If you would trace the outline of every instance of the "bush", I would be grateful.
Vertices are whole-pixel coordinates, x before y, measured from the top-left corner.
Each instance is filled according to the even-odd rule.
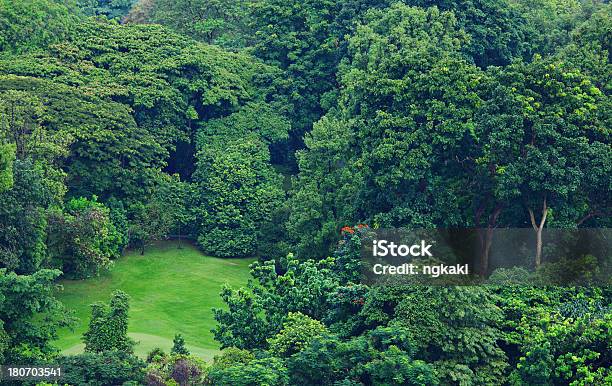
[[[305,348],[311,341],[327,332],[326,328],[322,323],[299,312],[289,312],[287,319],[283,326],[282,330],[276,335],[268,340],[270,348],[270,352],[277,356],[287,357]]]
[[[194,356],[178,354],[171,354],[167,355],[162,353],[153,357],[151,362],[147,368],[146,375],[146,384],[151,385],[167,386],[170,385],[201,385],[206,383],[206,377],[208,373],[208,366],[204,361]]]
[[[221,355],[215,356],[213,362],[213,368],[220,369],[226,368],[238,364],[246,364],[255,359],[255,357],[250,351],[236,348],[234,347],[230,347],[222,350]]]
[[[109,304],[99,303],[92,304],[92,314],[88,329],[83,336],[86,352],[120,351],[129,353],[133,352],[134,342],[127,336],[128,320],[129,300],[128,295],[118,290],[113,293]]]
[[[494,298],[488,289],[480,287],[416,287],[405,292],[403,298],[395,309],[394,322],[406,328],[415,343],[415,358],[432,364],[443,384],[451,384],[457,382],[473,382],[477,384],[491,384],[501,382],[508,364],[506,354],[501,349],[498,342],[504,337],[499,327],[503,317],[502,310],[494,304]]]
[[[288,385],[289,379],[287,370],[281,358],[265,358],[252,360],[247,364],[240,363],[223,369],[219,368],[211,369],[209,375],[209,379],[214,385],[223,386],[253,386],[262,385],[275,386]]]
[[[62,384],[98,386],[115,385],[122,385],[128,382],[134,382],[138,384],[143,384],[145,377],[145,363],[135,356],[128,353],[117,351],[104,351],[99,353],[95,353],[87,352],[79,355],[60,357],[55,363],[63,368],[63,373]]]
[[[68,278],[85,278],[99,274],[102,270],[107,269],[112,265],[111,260],[119,257],[125,245],[125,237],[117,229],[111,220],[111,211],[101,203],[97,202],[95,195],[92,199],[82,198],[72,199],[68,202],[64,211],[54,210],[49,213],[49,238],[48,245],[53,264],[58,266]]]

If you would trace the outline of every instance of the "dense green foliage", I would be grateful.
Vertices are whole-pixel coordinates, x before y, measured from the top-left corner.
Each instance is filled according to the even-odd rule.
[[[51,201],[51,193],[43,178],[44,173],[41,167],[28,160],[16,160],[13,165],[13,176],[14,184],[12,188],[0,194],[0,225],[0,240],[2,240],[0,251],[0,266],[21,273],[32,273],[40,268],[46,256],[46,222],[45,209]]]
[[[326,333],[326,329],[324,325],[318,321],[310,318],[300,313],[290,313],[287,314],[287,319],[279,333],[268,340],[271,352],[280,357],[287,357],[302,350],[309,345],[312,341]]]
[[[197,199],[196,216],[199,227],[198,243],[207,253],[217,256],[250,256],[255,254],[261,237],[260,225],[271,221],[271,213],[279,205],[283,195],[280,179],[271,168],[266,144],[256,138],[248,138],[231,143],[222,149],[210,145],[198,153],[198,165],[194,176],[200,195]]]
[[[54,280],[61,272],[54,270],[40,270],[31,275],[19,275],[13,272],[7,272],[5,268],[0,270],[0,356],[6,363],[23,364],[30,364],[51,359],[56,352],[51,345],[51,341],[56,338],[58,328],[69,325],[71,321],[70,317],[65,312],[64,305],[53,297]]]
[[[13,188],[13,163],[15,155],[15,150],[13,146],[9,145],[3,145],[0,149],[0,192]]]
[[[584,272],[568,280],[578,284],[591,283],[604,269],[590,275],[581,269],[603,264],[592,253],[573,258],[564,249],[542,247],[544,228],[610,228],[612,203],[611,92],[611,6],[604,0],[227,0],[0,0],[0,363],[62,363],[72,372],[67,382],[76,384],[355,385],[594,385],[611,383],[611,293],[608,287],[534,287],[527,284],[568,279],[568,271]],[[478,228],[479,273],[490,284],[477,287],[368,286],[359,282],[359,249],[367,229],[392,228]],[[175,286],[162,297],[169,311],[146,307],[149,320],[163,320],[166,313],[181,315],[184,325],[163,325],[175,338],[171,353],[151,351],[146,364],[133,355],[135,342],[128,336],[128,295],[114,291],[109,304],[94,303],[81,356],[59,356],[50,342],[71,319],[52,295],[56,278],[102,280],[127,247],[150,274],[126,278],[130,271],[108,274],[139,295],[139,305],[157,277]],[[184,297],[197,297],[186,271],[206,263],[194,258],[186,265],[182,239],[188,238],[209,256],[260,258],[251,268],[252,282],[241,288],[224,287],[217,302],[204,302],[201,310],[182,310]],[[489,262],[493,231],[499,227],[533,229],[534,253],[523,267],[494,270]],[[216,319],[212,333],[224,351],[209,364],[197,359],[185,345],[205,338],[189,322]],[[177,249],[164,265],[146,258],[158,250],[150,245],[168,238],[178,238]],[[198,275],[199,286],[217,291],[223,277],[204,284]]]
[[[49,213],[49,232],[47,244],[50,257],[59,261],[58,265],[65,275],[81,278],[97,274],[101,270],[108,268],[111,263],[110,259],[119,257],[125,240],[111,221],[109,208],[95,201],[95,195],[93,200],[88,200],[84,198],[72,199],[67,203],[63,213]]]
[[[79,20],[75,12],[75,5],[73,1],[35,0],[28,1],[12,0],[1,0],[0,5],[0,51],[26,51],[44,47],[50,44],[59,42],[70,34]]]
[[[503,68],[493,67],[485,73],[463,58],[460,51],[464,37],[452,14],[395,5],[390,10],[369,12],[370,19],[349,40],[349,55],[340,68],[338,77],[342,85],[338,106],[317,123],[305,140],[306,149],[298,154],[300,172],[294,186],[294,209],[286,227],[297,243],[299,253],[311,258],[329,253],[339,228],[344,224],[359,221],[371,222],[376,226],[448,227],[457,226],[531,226],[529,212],[547,211],[554,212],[557,226],[574,226],[608,211],[610,200],[598,195],[601,185],[608,185],[611,171],[608,121],[609,95],[595,86],[597,80],[556,58],[545,60],[537,57],[529,64],[519,62]],[[599,226],[610,221],[603,216]]]
[[[127,15],[131,8],[136,2],[135,0],[77,0],[77,5],[85,15],[92,16],[104,16],[110,19],[119,19]]]
[[[274,375],[273,384],[414,384],[517,384],[604,384],[610,380],[610,293],[608,288],[537,288],[504,282],[502,273],[493,275],[498,278],[496,286],[472,287],[385,286],[369,288],[346,279],[324,281],[325,277],[348,277],[341,271],[352,271],[352,263],[359,258],[359,250],[345,245],[360,243],[360,235],[356,233],[343,239],[334,257],[325,260],[325,268],[316,269],[312,260],[302,261],[292,260],[279,271],[267,263],[253,265],[252,275],[261,281],[249,290],[225,291],[223,295],[230,311],[217,311],[217,339],[226,347],[245,348],[264,358],[262,374]],[[241,374],[239,379],[250,379],[243,363],[256,365],[246,352],[227,349],[237,364],[230,368],[210,370],[211,378]],[[314,297],[304,298],[305,294],[320,294]]]
[[[98,353],[106,351],[116,351],[132,353],[134,342],[127,335],[128,321],[129,299],[128,294],[118,290],[113,293],[110,301],[108,305],[101,303],[96,303],[92,305],[92,316],[90,321],[88,330],[83,334],[83,340],[85,344],[85,352],[91,352]]]
[[[434,224],[442,226],[462,226],[466,220],[459,209],[466,196],[454,191],[465,172],[457,161],[449,164],[448,160],[463,159],[471,154],[474,137],[474,112],[480,100],[475,90],[482,76],[479,70],[461,57],[459,50],[464,34],[456,29],[455,19],[451,13],[397,5],[386,11],[371,11],[367,16],[369,23],[358,28],[356,34],[349,41],[349,59],[342,64],[338,78],[342,85],[338,108],[319,121],[305,141],[307,149],[298,155],[300,171],[293,198],[298,209],[292,212],[288,224],[289,231],[299,242],[298,253],[311,257],[330,252],[320,247],[334,242],[339,228],[346,223],[369,219],[381,227],[403,225],[427,227]]]
[[[279,113],[283,111],[282,103],[274,101],[276,71],[244,55],[228,54],[214,47],[195,44],[158,27],[121,27],[103,21],[89,21],[78,25],[74,38],[54,47],[46,54],[13,56],[0,63],[0,72],[15,74],[3,78],[2,87],[11,97],[2,100],[20,100],[22,125],[17,127],[32,126],[27,132],[42,130],[58,150],[53,162],[45,162],[63,170],[69,197],[90,197],[95,195],[124,209],[130,223],[131,243],[144,247],[149,241],[162,238],[181,227],[195,234],[211,232],[207,220],[196,221],[187,205],[200,203],[186,195],[190,188],[166,177],[164,172],[175,172],[188,179],[194,170],[197,136],[201,142],[213,135],[224,141],[240,138],[252,132],[256,150],[262,154],[260,161],[244,168],[245,173],[269,173],[267,148],[258,141],[270,144],[287,137],[288,124]],[[260,214],[250,215],[242,229],[253,229],[253,221],[265,222],[276,201],[270,200]],[[255,250],[256,244],[246,248],[238,241],[237,248],[224,255],[244,255]],[[235,122],[240,131],[210,132],[227,121]],[[208,146],[202,146],[201,158],[211,157]],[[58,151],[69,144],[70,156]],[[24,158],[28,149],[37,147],[23,145]],[[171,198],[167,192],[184,191]],[[63,175],[59,174],[57,184],[62,185]],[[248,120],[257,115],[259,123]],[[102,260],[114,257],[108,254]]]
[[[217,0],[157,0],[152,2],[150,7],[146,9],[146,14],[138,16],[152,22],[168,26],[181,33],[207,43],[228,47],[242,47],[246,45],[245,41],[247,28],[245,16],[250,0],[227,1]],[[135,11],[128,20],[134,17]]]
[[[115,385],[134,384],[142,384],[145,376],[145,363],[136,357],[124,352],[118,351],[106,351],[99,353],[91,353],[89,352],[72,356],[62,356],[56,359],[57,365],[61,366],[66,375],[61,381],[67,384],[85,384],[94,386]]]

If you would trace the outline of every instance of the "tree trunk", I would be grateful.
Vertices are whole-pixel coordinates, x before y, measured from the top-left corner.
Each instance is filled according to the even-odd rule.
[[[484,237],[484,242],[483,249],[481,253],[481,270],[482,270],[481,274],[483,277],[487,275],[489,268],[489,259],[492,240],[494,229],[493,227],[489,227],[486,229],[486,233]]]
[[[536,222],[534,213],[532,209],[528,208],[529,213],[532,226],[536,234],[536,246],[535,265],[537,269],[541,265],[542,250],[542,231],[545,224],[548,209],[547,206],[547,200],[545,195],[543,202],[542,212],[542,216],[539,225]]]
[[[483,277],[487,275],[489,267],[489,258],[494,230],[498,216],[501,212],[502,206],[498,204],[489,218],[486,229],[478,228],[478,235],[480,243],[480,275]],[[479,222],[483,209],[478,211],[476,216],[477,226],[479,226]]]
[[[178,229],[178,249],[182,249],[181,240],[181,227],[179,224]]]
[[[542,230],[543,229],[539,228],[536,233],[536,252],[535,261],[536,267],[539,267],[541,263],[542,243]]]

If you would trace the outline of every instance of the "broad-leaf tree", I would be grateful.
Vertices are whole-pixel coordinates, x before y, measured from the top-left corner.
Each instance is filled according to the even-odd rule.
[[[284,194],[282,190],[280,176],[274,171],[269,163],[269,152],[266,144],[253,135],[231,142],[223,146],[212,144],[204,147],[198,154],[198,165],[194,178],[198,192],[196,214],[198,233],[198,242],[205,252],[218,256],[251,256],[257,251],[261,233],[260,227],[271,220],[272,213],[280,204]]]
[[[135,343],[127,334],[128,324],[129,296],[121,290],[114,291],[108,304],[100,302],[91,305],[92,309],[91,317],[87,331],[83,334],[83,341],[85,344],[85,352],[99,353],[107,351],[115,351],[129,354],[133,353],[133,347]]]
[[[40,270],[30,275],[20,275],[0,267],[0,355],[6,363],[23,364],[29,364],[52,359],[58,351],[53,346],[51,342],[57,338],[57,332],[59,328],[72,325],[73,320],[62,304],[55,298],[53,292],[55,288],[54,280],[62,273],[56,270]]]
[[[307,149],[299,157],[300,172],[293,197],[296,209],[291,215],[287,226],[299,247],[298,254],[322,251],[311,244],[322,246],[323,253],[329,253],[330,239],[335,231],[337,236],[341,226],[369,220],[375,226],[463,226],[472,221],[461,214],[470,199],[465,180],[469,172],[463,162],[474,155],[476,143],[474,112],[480,102],[477,87],[483,76],[480,70],[463,58],[460,49],[467,36],[457,28],[455,18],[451,12],[441,12],[435,8],[424,9],[397,4],[388,9],[370,11],[349,41],[349,56],[341,65],[339,76],[342,87],[338,108],[320,121],[306,141]]]
[[[497,199],[509,203],[515,202],[524,208],[524,220],[513,221],[510,225],[533,227],[536,237],[535,265],[539,266],[542,261],[542,230],[550,220],[562,227],[575,227],[587,216],[602,207],[611,205],[609,198],[593,196],[591,183],[599,187],[609,185],[610,161],[609,130],[600,119],[599,111],[606,103],[603,93],[585,76],[578,71],[557,61],[539,59],[528,65],[516,64],[502,71],[493,70],[498,84],[494,91],[495,95],[486,104],[489,111],[483,111],[481,127],[489,129],[481,138],[484,142],[485,151],[481,160],[494,168],[495,187]]]

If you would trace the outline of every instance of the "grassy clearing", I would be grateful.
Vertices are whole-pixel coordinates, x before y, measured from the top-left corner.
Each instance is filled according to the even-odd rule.
[[[91,304],[97,301],[108,301],[112,290],[121,289],[131,296],[129,333],[138,343],[136,353],[142,357],[155,346],[169,351],[175,333],[182,333],[191,352],[207,359],[211,358],[219,349],[210,331],[215,325],[211,308],[223,306],[219,294],[223,285],[244,286],[249,278],[249,265],[255,259],[222,259],[205,256],[194,247],[183,243],[183,248],[179,250],[177,242],[166,242],[148,248],[143,256],[136,252],[129,252],[115,263],[114,267],[107,273],[97,278],[80,281],[62,281],[63,288],[56,296],[81,319],[74,331],[63,330],[55,344],[67,353],[76,353],[82,351],[81,337],[89,322]]]

